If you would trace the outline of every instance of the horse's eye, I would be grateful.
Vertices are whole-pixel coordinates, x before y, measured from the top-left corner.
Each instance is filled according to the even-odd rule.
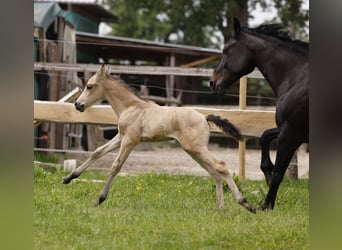
[[[93,85],[89,84],[85,87],[89,90],[93,88]]]

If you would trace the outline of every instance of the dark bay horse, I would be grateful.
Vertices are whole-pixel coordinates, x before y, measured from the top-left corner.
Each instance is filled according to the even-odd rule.
[[[234,22],[234,29],[230,38],[224,47],[221,59],[214,71],[209,83],[212,90],[218,94],[224,94],[227,88],[237,81],[241,77],[251,72],[257,67],[261,72],[270,85],[276,96],[276,120],[277,128],[266,130],[261,137],[262,157],[261,168],[265,175],[269,190],[265,200],[261,207],[263,209],[273,209],[275,202],[278,189],[293,155],[300,145],[309,142],[309,44],[299,41],[292,40],[287,33],[281,31],[282,26],[278,24],[262,25],[256,28],[241,27],[239,21],[235,17]],[[273,166],[269,156],[268,145],[274,138],[278,138],[276,160]]]

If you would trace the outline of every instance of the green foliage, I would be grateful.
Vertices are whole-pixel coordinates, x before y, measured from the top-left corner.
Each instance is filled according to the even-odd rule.
[[[50,154],[43,152],[36,152],[35,150],[34,155],[34,160],[39,161],[53,163],[57,163],[58,160],[56,155],[54,154]]]
[[[211,48],[219,48],[223,44],[222,37],[227,40],[232,31],[232,27],[233,17],[238,17],[243,24],[247,24],[248,16],[248,5],[253,9],[258,3],[263,8],[267,9],[271,1],[259,0],[218,0],[214,1],[210,0],[175,0],[171,1],[167,0],[108,0],[106,2],[110,8],[119,18],[119,22],[112,25],[113,29],[112,35],[171,43],[175,43],[189,45]],[[294,30],[303,33],[301,38],[305,37],[304,28],[308,19],[308,12],[301,11],[301,4],[303,0],[286,1],[280,0],[273,0],[274,4],[277,9],[280,20],[286,26],[290,27],[291,32]]]
[[[60,170],[52,173],[36,167],[34,171],[34,249],[170,249],[308,249],[309,203],[308,180],[294,181],[284,180],[279,191],[278,202],[276,210],[266,212],[260,211],[255,215],[238,205],[230,193],[225,192],[225,211],[221,211],[216,207],[214,182],[208,178],[188,176],[176,176],[149,174],[125,177],[118,176],[114,181],[107,200],[100,207],[92,207],[92,203],[96,198],[104,183],[75,181],[68,185],[64,185],[59,182],[67,173]],[[236,179],[240,188],[250,202],[255,205],[259,204],[264,198],[267,188],[264,181],[243,181]],[[89,180],[94,179],[107,179],[104,172],[86,171],[81,178]]]
[[[226,29],[227,25],[223,25],[225,17],[228,12],[227,8],[228,4],[227,1],[220,0],[216,1],[206,0],[197,1],[187,0],[168,1],[160,0],[153,1],[149,0],[136,1],[132,0],[118,0],[116,1],[108,1],[111,9],[120,19],[119,24],[113,24],[113,35],[158,41],[206,47],[211,47],[218,48],[223,43],[217,33],[221,29]],[[212,38],[217,39],[218,43],[213,45]]]
[[[303,0],[293,0],[289,1],[279,0],[274,0],[275,6],[278,11],[278,15],[281,22],[284,26],[288,28],[291,37],[304,40],[307,36],[305,29],[306,25],[307,24],[305,23],[309,21],[309,10],[305,11],[301,9],[301,6],[303,2]]]

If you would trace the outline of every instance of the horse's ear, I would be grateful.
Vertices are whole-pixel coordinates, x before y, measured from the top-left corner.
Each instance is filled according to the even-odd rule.
[[[234,19],[233,25],[235,34],[239,34],[241,30],[241,26],[239,21],[235,16]]]

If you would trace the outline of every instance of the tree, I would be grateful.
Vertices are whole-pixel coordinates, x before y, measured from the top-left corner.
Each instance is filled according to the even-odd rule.
[[[247,23],[247,0],[219,0],[215,1],[209,0],[141,0],[137,1],[131,0],[109,0],[107,3],[111,9],[120,19],[119,23],[112,25],[113,29],[113,35],[144,39],[205,47],[219,48],[223,44],[222,35],[226,40],[232,29],[230,24],[234,16],[238,17],[242,23]]]
[[[209,48],[220,48],[224,42],[228,39],[232,31],[233,17],[237,17],[243,25],[247,25],[249,16],[248,11],[248,4],[253,8],[256,4],[260,4],[263,8],[267,8],[270,1],[274,1],[275,5],[278,10],[281,22],[286,26],[293,27],[294,31],[299,30],[305,25],[305,21],[308,20],[308,14],[301,11],[301,6],[302,0],[228,0],[138,0],[107,0],[106,3],[110,8],[119,18],[119,23],[112,25],[113,30],[111,34],[120,36],[164,42],[197,46]]]
[[[303,0],[274,0],[275,6],[278,11],[279,18],[281,22],[288,30],[290,35],[295,38],[300,39],[304,39],[307,35],[305,30],[306,24],[309,19],[309,10],[305,11],[301,9],[302,3],[303,5]]]

